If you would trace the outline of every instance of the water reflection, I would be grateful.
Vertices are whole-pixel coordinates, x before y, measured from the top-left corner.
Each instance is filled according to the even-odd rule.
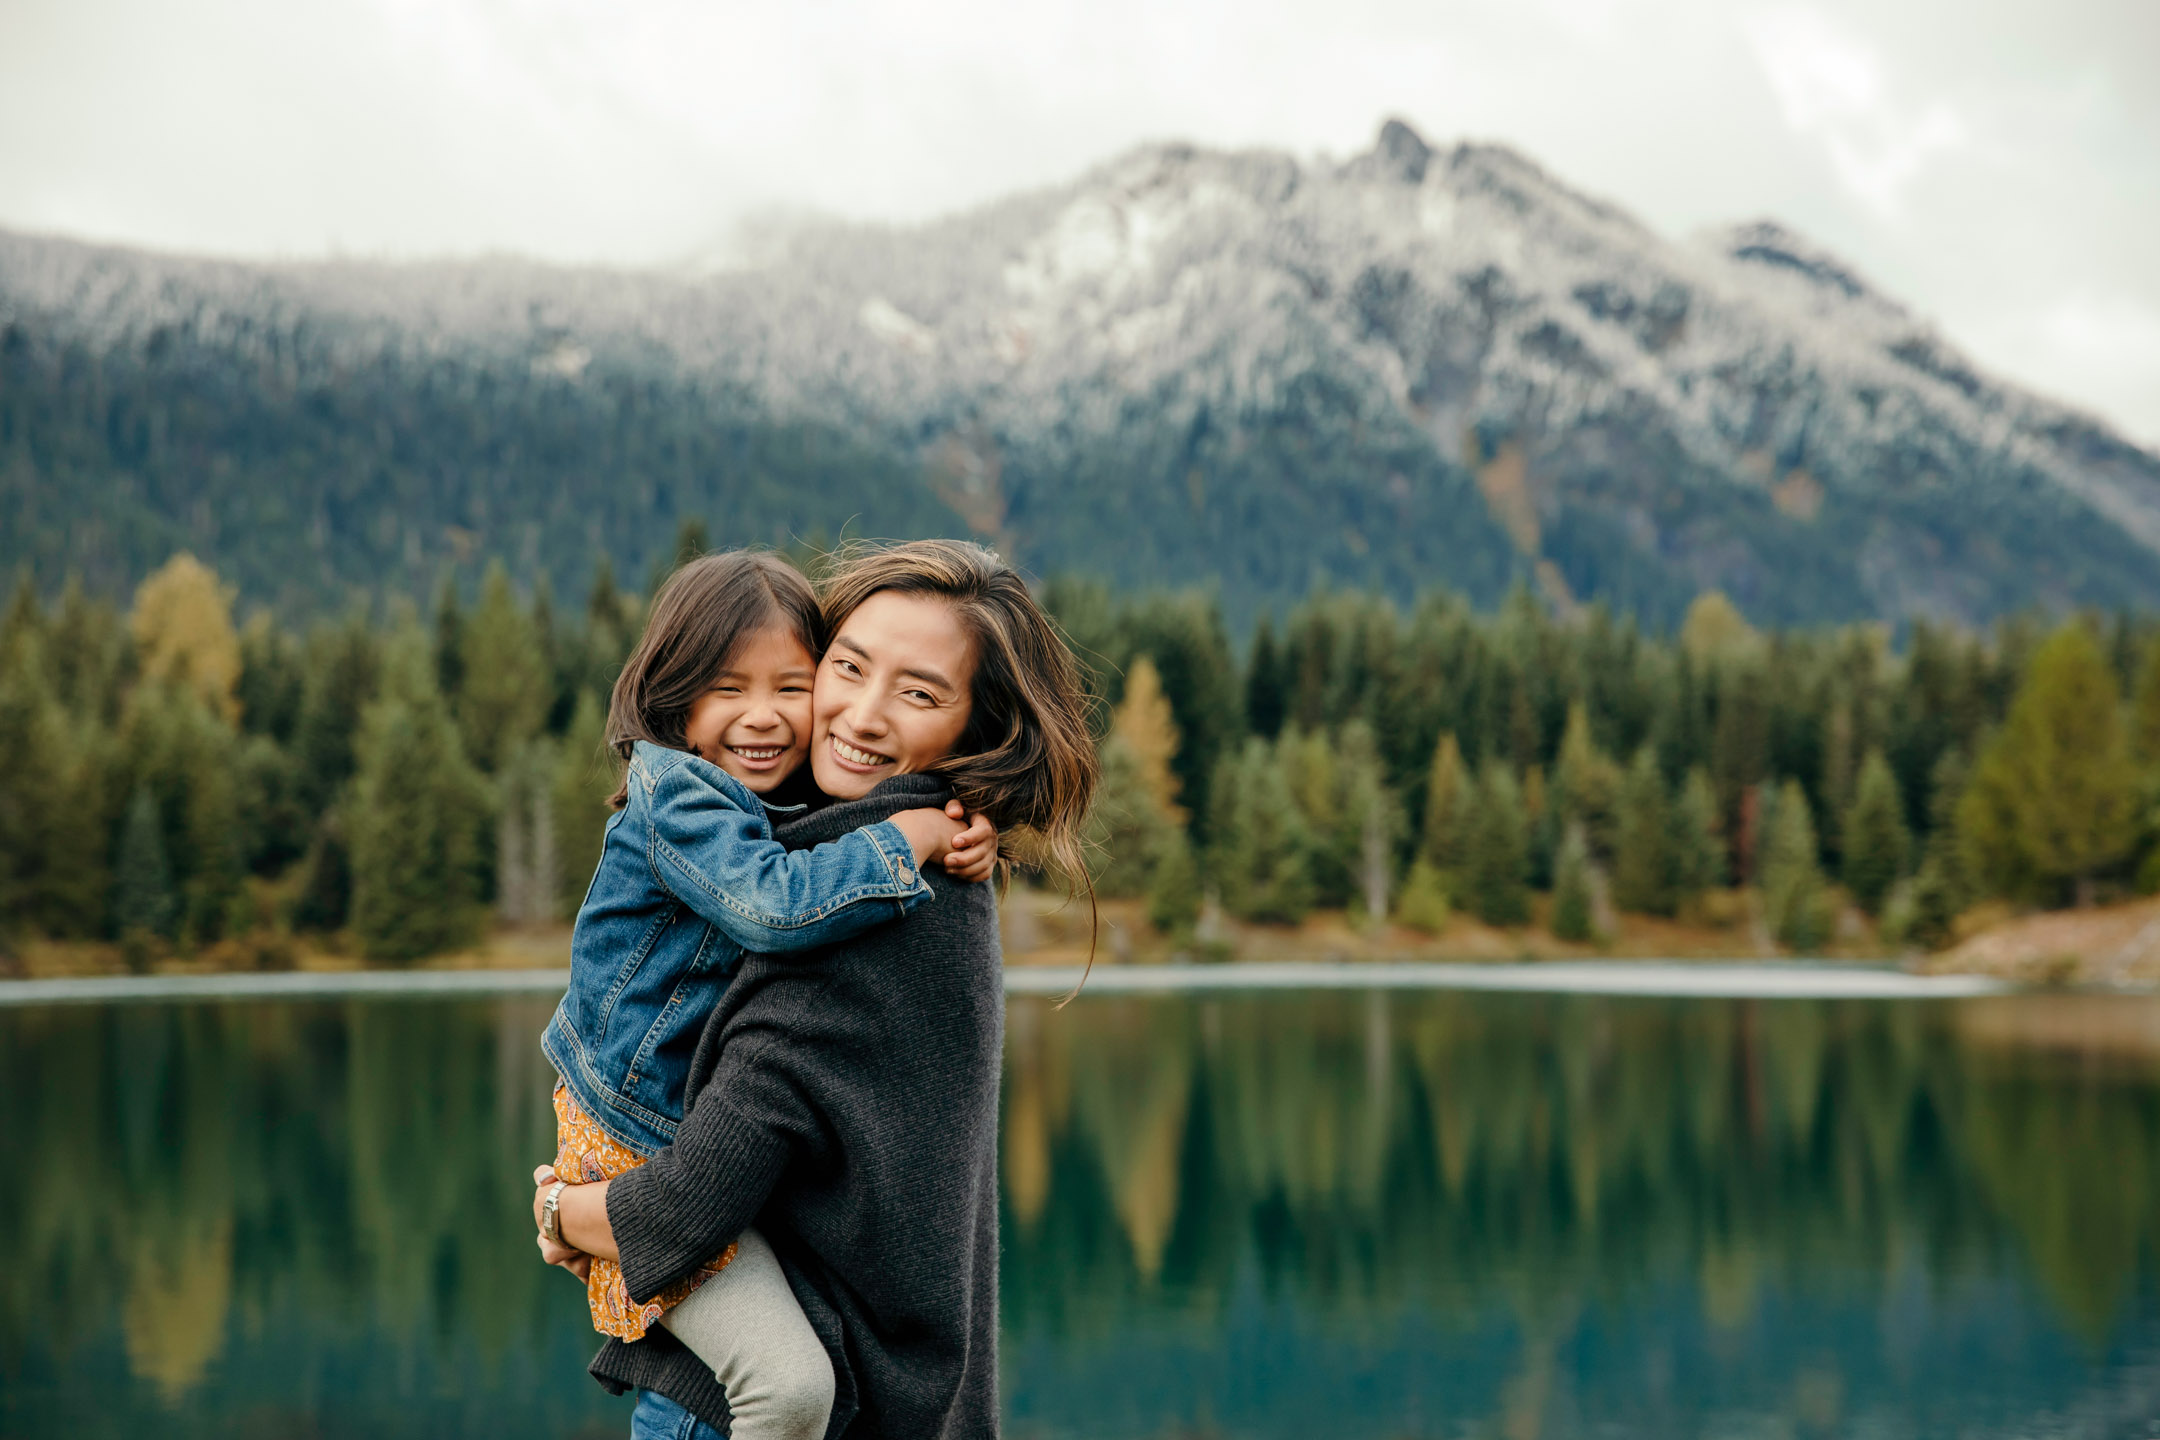
[[[1914,1004],[1573,1000],[1547,997],[1324,995],[1013,1003],[1005,1102],[1006,1396],[1014,1435],[2136,1434],[2160,1405],[2160,1005],[2115,999]],[[6,1434],[621,1435],[625,1413],[581,1375],[591,1340],[576,1287],[535,1264],[520,1223],[529,1166],[549,1150],[548,1074],[533,1041],[549,1007],[525,1002],[195,1006],[0,1012],[1,1142],[26,1176],[5,1214],[13,1252],[0,1270],[0,1430]]]

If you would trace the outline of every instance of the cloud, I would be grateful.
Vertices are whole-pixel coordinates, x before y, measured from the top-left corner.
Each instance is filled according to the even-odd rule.
[[[0,225],[156,246],[245,255],[519,253],[574,263],[667,264],[732,253],[729,237],[747,216],[808,211],[903,224],[1069,178],[1139,142],[1170,139],[1346,156],[1368,145],[1382,117],[1400,114],[1435,141],[1498,140],[1670,235],[1755,215],[1774,215],[1845,257],[2012,376],[2111,413],[2145,437],[2160,436],[2160,392],[2145,339],[2160,293],[2146,240],[2160,221],[2160,6],[2141,0],[1747,0],[1529,0],[1517,5],[1434,4],[1429,0],[833,0],[192,0],[0,0]]]
[[[2026,375],[2064,400],[2108,414],[2133,438],[2149,446],[2160,446],[2160,309],[2127,295],[2074,292],[2039,306],[2011,313],[1974,330],[1973,351],[1986,362],[2010,373]]]
[[[1896,218],[1904,191],[1937,155],[1961,149],[1968,141],[1967,128],[1957,110],[1940,100],[1913,112],[1894,102],[1879,54],[1817,10],[1788,8],[1756,14],[1745,23],[1748,39],[1790,130],[1821,142],[1834,174],[1847,190],[1884,219]]]

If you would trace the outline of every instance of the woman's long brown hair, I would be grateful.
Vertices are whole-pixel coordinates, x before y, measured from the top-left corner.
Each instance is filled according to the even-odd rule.
[[[970,639],[975,661],[970,722],[950,758],[931,768],[949,779],[963,804],[990,817],[1000,830],[1031,832],[1033,857],[1064,880],[1071,893],[1085,888],[1093,908],[1094,894],[1085,859],[1083,828],[1099,779],[1099,763],[1090,724],[1090,703],[1077,663],[1056,626],[1036,603],[1021,576],[993,552],[979,545],[946,540],[927,540],[887,545],[853,543],[835,554],[823,589],[827,634],[834,634],[854,610],[874,594],[889,591],[941,599],[952,605]]]

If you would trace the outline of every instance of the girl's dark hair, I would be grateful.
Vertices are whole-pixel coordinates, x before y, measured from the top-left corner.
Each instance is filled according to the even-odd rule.
[[[607,726],[608,746],[626,763],[638,740],[678,750],[686,748],[685,728],[692,703],[708,689],[744,640],[775,625],[791,632],[815,658],[822,655],[828,633],[817,597],[807,578],[786,562],[766,552],[738,550],[702,556],[683,565],[663,584],[652,603],[645,629],[613,687]],[[627,800],[627,777],[610,800],[618,810]]]
[[[856,608],[877,592],[892,591],[941,599],[952,605],[972,643],[975,663],[970,724],[951,756],[933,769],[946,776],[967,808],[987,814],[1002,832],[1032,831],[1035,858],[1090,895],[1082,829],[1100,776],[1086,693],[1073,655],[1052,621],[1037,605],[1020,576],[994,553],[978,545],[940,539],[891,545],[851,544],[833,556],[834,567],[823,588],[828,633],[834,633]]]

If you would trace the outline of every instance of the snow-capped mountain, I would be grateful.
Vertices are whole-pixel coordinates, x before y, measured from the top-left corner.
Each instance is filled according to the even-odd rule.
[[[298,394],[359,370],[439,377],[447,369],[587,400],[635,379],[679,387],[683,407],[826,429],[895,462],[949,518],[1009,546],[1037,571],[1092,570],[1137,584],[1219,580],[1236,609],[1294,599],[1317,581],[1456,586],[1484,596],[1526,578],[1561,606],[1601,596],[1660,620],[1712,586],[1764,621],[1933,615],[1976,621],[2024,604],[2160,604],[2160,461],[2086,415],[1985,376],[1918,318],[1834,258],[1770,221],[1672,241],[1495,145],[1436,147],[1391,121],[1370,151],[1343,164],[1161,144],[1127,154],[1070,184],[913,229],[802,225],[757,236],[730,265],[699,274],[560,270],[522,263],[245,265],[154,256],[0,235],[0,319],[15,354],[142,357],[173,349]],[[511,554],[518,479],[507,471],[478,513],[436,513],[402,548],[432,554],[444,526]],[[859,498],[839,493],[835,515],[784,515],[798,531],[839,525]],[[708,494],[727,534],[725,474]]]

